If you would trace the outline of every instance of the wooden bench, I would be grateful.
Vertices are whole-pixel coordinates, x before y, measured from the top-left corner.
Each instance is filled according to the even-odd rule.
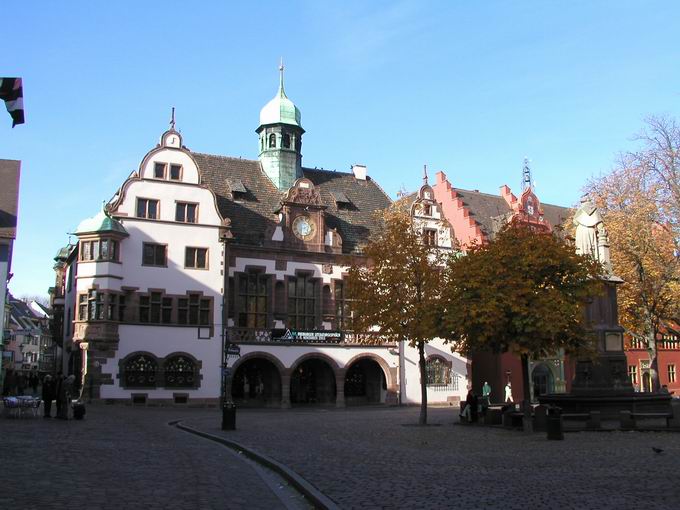
[[[637,425],[637,420],[652,419],[666,419],[666,427],[670,427],[671,420],[673,419],[673,414],[668,412],[634,412],[623,410],[620,413],[620,421],[622,429],[635,429]]]
[[[585,421],[586,423],[586,428],[591,429],[597,429],[601,428],[601,418],[600,411],[592,411],[585,413],[563,413],[562,416],[564,420]]]
[[[503,415],[503,426],[512,428],[519,427],[523,427],[523,422],[524,414],[522,411],[518,411],[506,411]]]

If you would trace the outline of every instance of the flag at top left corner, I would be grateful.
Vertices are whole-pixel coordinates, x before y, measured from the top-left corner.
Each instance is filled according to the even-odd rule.
[[[21,78],[0,78],[0,100],[4,100],[8,111],[13,120],[12,128],[13,127],[24,122],[23,91]]]

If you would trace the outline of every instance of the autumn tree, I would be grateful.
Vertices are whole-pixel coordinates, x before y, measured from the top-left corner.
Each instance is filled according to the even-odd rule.
[[[421,405],[419,423],[425,426],[427,419],[426,366],[424,347],[429,340],[437,336],[441,285],[440,279],[443,266],[442,256],[435,248],[424,243],[420,232],[407,211],[394,206],[383,213],[382,221],[383,227],[377,237],[369,242],[364,251],[369,263],[351,265],[348,277],[349,293],[352,300],[353,328],[359,332],[378,332],[374,337],[368,336],[366,341],[406,341],[418,350],[421,388]]]
[[[676,249],[680,240],[680,126],[674,118],[661,116],[647,118],[645,127],[636,139],[641,145],[638,150],[624,154],[620,163],[619,168],[637,169],[641,172],[646,184],[653,188],[655,201],[661,222],[673,231]]]
[[[680,313],[680,302],[677,297],[680,290],[680,263],[678,259],[680,196],[679,151],[680,133],[674,122],[662,119],[652,119],[642,138],[643,146],[640,151],[623,154],[612,173],[591,182],[586,188],[602,211],[609,237],[613,271],[624,280],[618,291],[620,322],[629,334],[647,345],[650,358],[650,372],[653,390],[659,390],[657,337],[664,321],[677,320]]]
[[[450,260],[447,269],[444,293],[445,309],[443,320],[444,332],[456,351],[467,353],[487,350],[496,353],[510,352],[521,357],[525,413],[529,411],[530,390],[529,381],[529,360],[552,356],[562,348],[566,353],[581,355],[594,352],[593,342],[584,323],[584,305],[589,298],[598,292],[601,265],[588,256],[577,255],[574,248],[560,236],[535,231],[521,223],[510,223],[489,243],[471,247],[466,256]]]

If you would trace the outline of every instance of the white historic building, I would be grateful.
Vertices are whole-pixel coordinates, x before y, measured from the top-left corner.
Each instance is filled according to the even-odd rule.
[[[361,258],[361,247],[377,227],[375,212],[390,206],[392,202],[359,164],[346,173],[302,167],[302,129],[300,111],[285,94],[282,73],[277,95],[261,110],[258,130],[259,158],[252,160],[196,153],[186,148],[173,123],[99,214],[80,223],[76,230],[77,244],[60,250],[57,260],[57,287],[64,298],[64,337],[69,369],[82,375],[84,395],[107,401],[217,403],[221,393],[222,373],[229,373],[227,391],[239,405],[291,406],[301,404],[418,403],[420,386],[416,352],[397,344],[370,346],[359,344],[346,330],[349,318],[343,276],[351,262]],[[431,401],[450,401],[465,394],[466,362],[435,340],[428,347]],[[419,219],[437,229],[436,239],[450,249],[452,237],[428,186],[416,202],[430,204],[430,217],[423,206]],[[223,372],[223,340],[230,345],[227,369]]]

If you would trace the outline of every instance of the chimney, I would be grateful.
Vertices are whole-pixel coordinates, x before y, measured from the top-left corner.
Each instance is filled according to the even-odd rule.
[[[352,172],[357,180],[364,180],[364,182],[367,178],[367,168],[365,165],[355,164],[356,165],[352,165]]]

